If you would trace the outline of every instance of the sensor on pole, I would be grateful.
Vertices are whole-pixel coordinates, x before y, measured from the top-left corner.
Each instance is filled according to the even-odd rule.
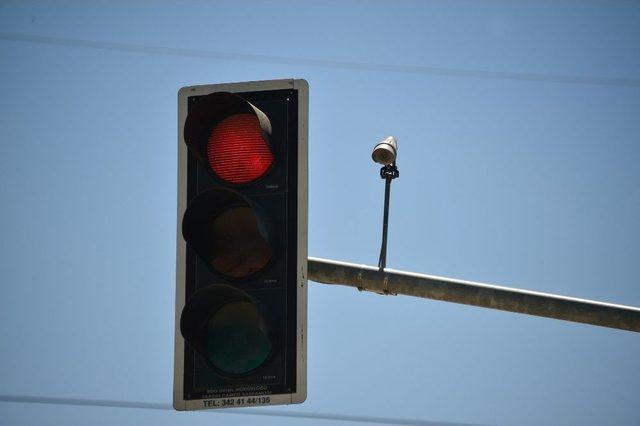
[[[381,248],[378,266],[381,271],[386,267],[387,241],[388,225],[390,186],[392,180],[399,177],[399,172],[396,165],[396,161],[398,150],[398,145],[396,140],[393,136],[389,136],[377,144],[374,148],[372,154],[373,161],[383,165],[380,171],[380,177],[385,180],[385,194],[383,224],[383,231]]]

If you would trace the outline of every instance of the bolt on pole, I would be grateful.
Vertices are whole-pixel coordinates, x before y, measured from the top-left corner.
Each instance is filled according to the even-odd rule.
[[[308,261],[308,279],[319,283],[349,286],[386,295],[404,295],[450,302],[562,320],[582,323],[636,332],[640,332],[640,308],[569,297],[456,279],[388,269],[380,269],[375,267],[310,257]]]

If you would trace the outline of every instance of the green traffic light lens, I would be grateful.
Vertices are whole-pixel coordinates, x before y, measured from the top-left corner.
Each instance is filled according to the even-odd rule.
[[[216,216],[211,223],[211,240],[213,244],[210,262],[214,269],[226,276],[236,278],[242,278],[247,277],[263,269],[268,263],[273,255],[272,250],[259,226],[254,210],[247,205],[231,208]]]
[[[209,361],[222,372],[234,375],[241,375],[246,374],[259,367],[266,361],[272,349],[271,343],[262,317],[254,304],[246,301],[239,301],[230,303],[217,310],[207,322],[206,329],[205,345]]]

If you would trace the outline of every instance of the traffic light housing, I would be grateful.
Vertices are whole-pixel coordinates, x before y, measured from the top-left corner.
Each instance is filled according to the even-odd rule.
[[[308,83],[302,79],[266,81],[184,87],[178,93],[178,212],[174,381],[174,408],[180,410],[299,403],[306,399],[307,273],[307,155]]]

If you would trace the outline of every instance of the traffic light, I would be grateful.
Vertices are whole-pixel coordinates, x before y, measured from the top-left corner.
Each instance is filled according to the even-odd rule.
[[[307,279],[307,153],[308,83],[302,79],[266,81],[184,87],[178,92],[178,214],[174,394],[174,408],[180,410],[299,403],[306,399]]]

